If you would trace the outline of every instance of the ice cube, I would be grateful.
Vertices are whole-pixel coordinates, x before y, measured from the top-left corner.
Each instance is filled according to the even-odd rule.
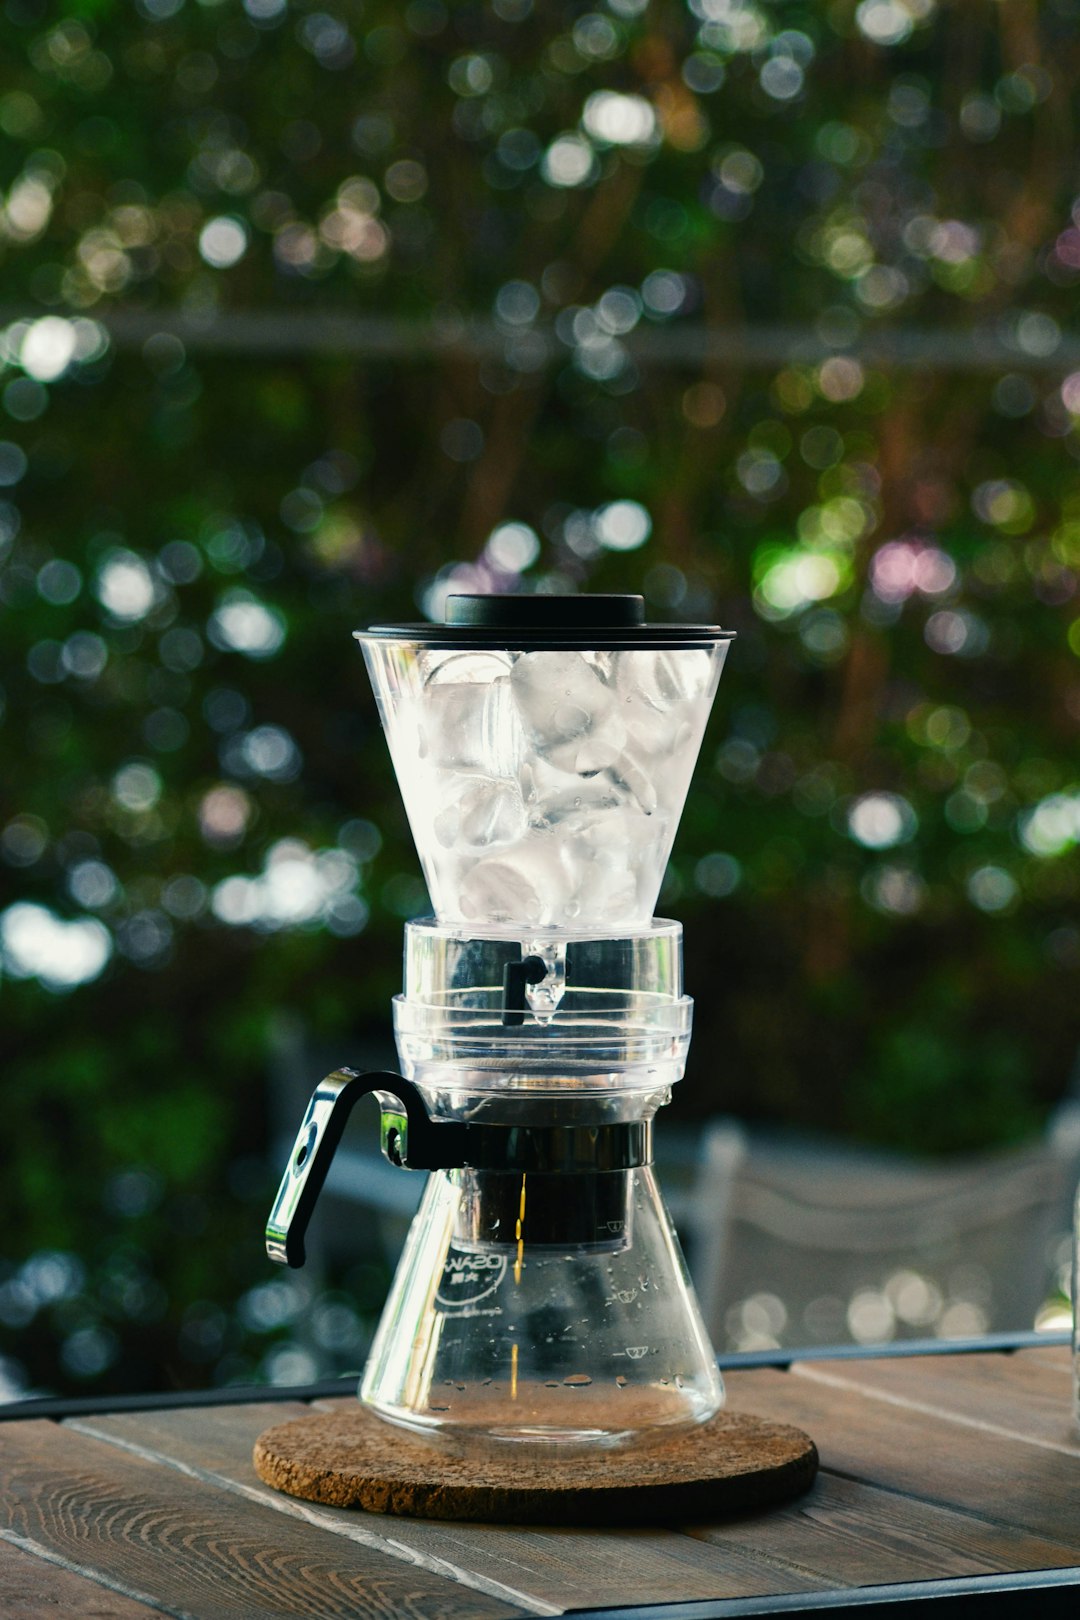
[[[569,902],[568,911],[576,922],[602,923],[608,926],[638,923],[638,883],[636,874],[624,864],[608,864],[595,860],[586,865]]]
[[[571,787],[562,787],[534,801],[529,807],[529,824],[536,830],[558,829],[567,837],[593,824],[599,819],[626,809],[629,805],[627,793],[607,777],[581,781],[575,778]]]
[[[571,651],[537,651],[520,656],[511,670],[510,682],[529,745],[542,757],[559,768],[581,774],[591,774],[607,768],[616,759],[625,743],[626,733],[613,692],[582,654]]]
[[[465,872],[460,888],[459,901],[462,915],[468,922],[497,924],[520,923],[535,927],[555,926],[564,915],[569,886],[556,841],[526,837],[517,844],[479,861]]]
[[[576,773],[558,769],[545,760],[535,755],[525,759],[519,772],[518,779],[524,801],[531,814],[538,807],[548,800],[572,791],[579,790],[582,784]]]
[[[436,840],[445,849],[463,848],[480,849],[512,842],[522,836],[526,829],[526,812],[517,783],[510,781],[468,776],[463,783],[454,782],[445,801],[435,814],[433,828]]]
[[[579,927],[587,922],[609,926],[646,920],[652,891],[643,905],[638,898],[651,883],[657,855],[657,824],[639,814],[624,814],[613,822],[596,820],[578,824],[566,841],[563,857],[573,885],[567,911]]]
[[[492,681],[430,681],[420,697],[420,757],[441,770],[478,773],[491,777],[514,776],[520,762],[524,742],[518,713],[511,694],[509,679],[505,675]]]
[[[424,685],[474,683],[487,684],[508,675],[511,665],[510,654],[495,650],[473,650],[464,652],[442,649],[426,649],[422,656],[422,673]]]
[[[708,690],[712,669],[711,653],[698,648],[628,650],[617,654],[616,685],[625,698],[639,698],[654,709],[663,712],[677,703],[699,699]]]
[[[611,768],[610,774],[616,785],[623,787],[646,816],[651,816],[657,807],[658,797],[652,776],[647,769],[631,750],[626,749]]]
[[[638,697],[624,704],[622,712],[627,731],[628,746],[639,756],[654,759],[663,758],[672,751],[673,737],[676,728],[672,723],[672,714],[659,711],[644,702]]]

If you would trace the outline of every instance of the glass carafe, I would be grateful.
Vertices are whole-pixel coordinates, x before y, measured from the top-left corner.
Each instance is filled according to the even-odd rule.
[[[617,1445],[705,1420],[716,1412],[723,1399],[722,1383],[650,1165],[632,1169],[570,1175],[453,1170],[433,1173],[411,1231],[362,1383],[362,1399],[382,1416],[411,1427],[493,1439]]]

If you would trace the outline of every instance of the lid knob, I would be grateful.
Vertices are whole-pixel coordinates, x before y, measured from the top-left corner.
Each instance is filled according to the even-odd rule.
[[[570,595],[503,593],[451,595],[447,600],[445,621],[448,626],[493,629],[531,628],[551,631],[602,628],[635,628],[645,623],[644,599],[639,595],[621,594],[590,594]]]

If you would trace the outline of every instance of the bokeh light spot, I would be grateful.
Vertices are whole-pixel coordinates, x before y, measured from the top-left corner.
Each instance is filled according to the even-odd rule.
[[[540,553],[540,541],[534,530],[524,523],[511,522],[499,525],[492,533],[485,546],[485,557],[494,567],[506,573],[517,574],[527,570],[537,559]]]
[[[65,991],[98,978],[112,955],[112,938],[107,928],[95,918],[63,920],[45,906],[29,902],[17,902],[0,914],[0,951],[5,971],[15,978],[36,978],[46,989]]]
[[[232,216],[218,216],[208,221],[201,230],[198,241],[199,252],[204,261],[214,269],[224,269],[233,266],[243,257],[248,245],[248,232],[243,222]]]
[[[22,366],[28,376],[40,382],[51,382],[62,376],[76,355],[77,333],[73,322],[58,316],[46,316],[30,324],[22,340],[19,357]]]
[[[253,659],[267,659],[277,653],[284,643],[286,635],[284,619],[279,611],[258,599],[249,591],[238,590],[227,593],[221,600],[207,624],[207,635],[215,646],[226,651],[235,651]]]
[[[556,138],[545,152],[541,164],[541,174],[549,185],[564,189],[580,187],[591,181],[597,173],[596,157],[592,146],[583,136],[567,133]]]
[[[610,503],[600,508],[594,515],[593,526],[596,537],[602,546],[609,550],[626,551],[637,549],[647,541],[652,531],[652,520],[647,510],[640,503],[630,500],[622,500]]]
[[[602,144],[637,146],[649,145],[656,132],[656,115],[650,103],[643,96],[607,91],[597,91],[588,97],[582,113],[582,123],[588,135]]]
[[[113,618],[122,622],[133,622],[143,619],[154,605],[157,593],[154,578],[146,562],[134,552],[124,549],[114,549],[106,558],[99,570],[95,583],[95,592],[102,605]]]
[[[859,796],[849,808],[847,818],[848,832],[852,839],[867,848],[878,850],[891,848],[912,838],[917,830],[917,819],[910,803],[901,795],[885,792],[871,792]]]

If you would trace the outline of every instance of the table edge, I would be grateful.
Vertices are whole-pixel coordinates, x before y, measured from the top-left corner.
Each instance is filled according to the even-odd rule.
[[[213,1389],[143,1393],[131,1395],[105,1394],[76,1397],[33,1396],[0,1405],[0,1423],[31,1418],[63,1419],[68,1417],[213,1406],[314,1400],[344,1397],[355,1392],[360,1373],[301,1385],[237,1385]],[[907,1339],[880,1345],[833,1345],[718,1354],[717,1363],[723,1373],[770,1367],[783,1370],[802,1362],[896,1359],[925,1356],[1007,1353],[1030,1348],[1070,1346],[1073,1337],[1069,1331],[1039,1332],[1033,1330],[953,1339]]]
[[[934,1600],[934,1620],[970,1620],[973,1597],[980,1600],[979,1613],[1003,1619],[1030,1620],[1032,1598],[1039,1594],[1039,1618],[1076,1615],[1076,1601],[1080,1591],[1080,1565],[1059,1568],[945,1578],[752,1597],[572,1609],[564,1611],[559,1620],[750,1620],[754,1617],[812,1615],[843,1610],[862,1620],[889,1620],[901,1606],[909,1613],[911,1604]]]

